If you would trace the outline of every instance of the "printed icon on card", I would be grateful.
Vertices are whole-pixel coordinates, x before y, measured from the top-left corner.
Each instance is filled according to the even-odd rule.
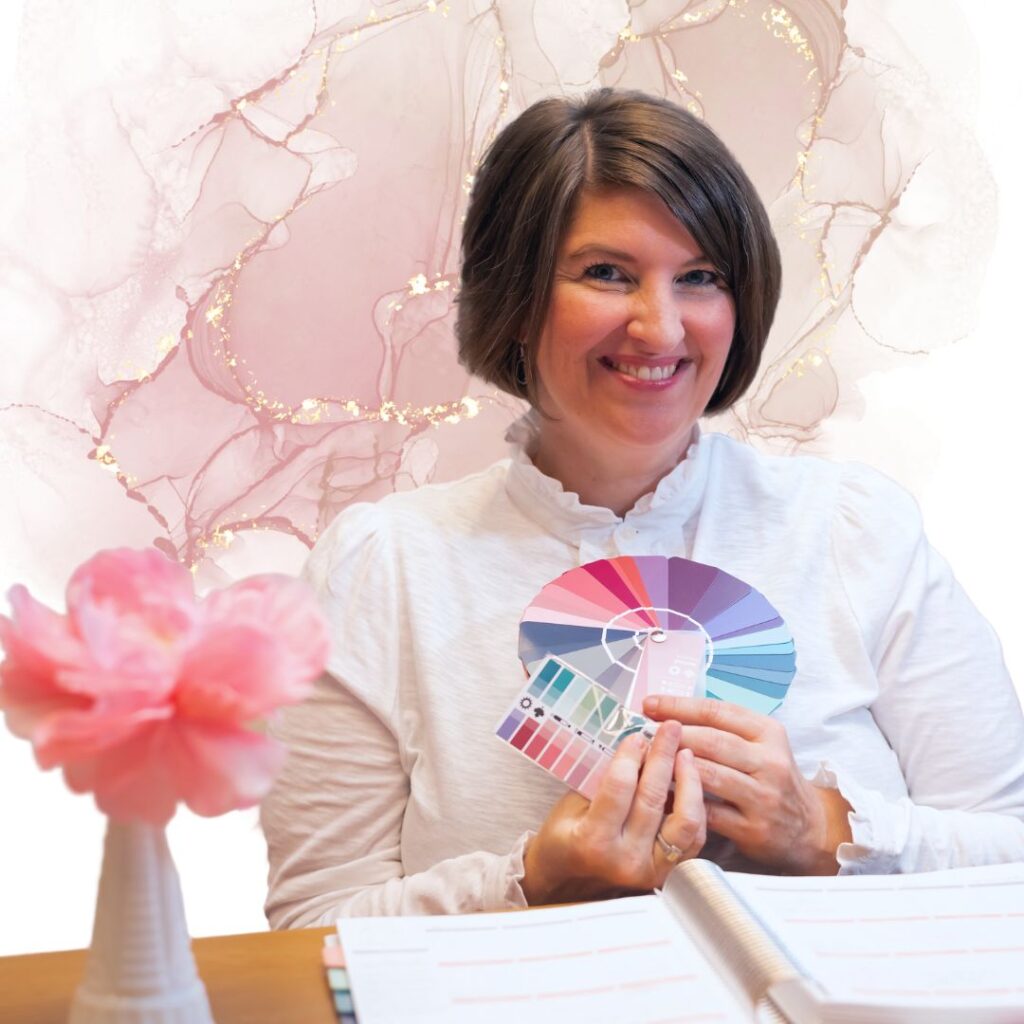
[[[644,697],[653,694],[708,696],[733,702],[768,715],[781,705],[797,666],[793,638],[777,610],[755,588],[716,567],[678,557],[626,556],[592,562],[566,572],[541,589],[524,614],[520,626],[519,655],[531,675],[551,654],[604,688],[625,707],[639,713]]]
[[[548,657],[540,664],[497,727],[497,736],[532,761],[588,798],[592,798],[604,770],[618,746],[627,736],[640,732],[649,738],[653,737],[656,725],[644,716],[627,708],[605,688],[573,669],[558,658]]]

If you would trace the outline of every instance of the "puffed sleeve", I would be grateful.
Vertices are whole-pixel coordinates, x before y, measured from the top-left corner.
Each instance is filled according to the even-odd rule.
[[[910,795],[892,800],[825,764],[816,782],[837,786],[851,805],[852,843],[841,845],[837,854],[842,873],[910,872],[1024,859],[1024,719],[995,634],[956,581],[946,561],[927,543],[916,501],[900,487],[868,467],[852,465],[844,469],[833,530],[833,552],[846,595],[877,677],[877,696],[870,710],[898,759]]]
[[[401,598],[388,537],[386,513],[376,505],[359,503],[344,510],[319,539],[303,574],[315,589],[332,629],[332,652],[325,672],[307,702],[284,710],[270,727],[290,753],[277,783],[261,808],[261,822],[268,845],[270,885],[265,909],[272,928],[332,924],[338,916],[467,912],[525,906],[520,884],[525,834],[505,856],[482,851],[448,859],[423,872],[404,874],[399,839],[410,786],[398,733],[401,660]]]

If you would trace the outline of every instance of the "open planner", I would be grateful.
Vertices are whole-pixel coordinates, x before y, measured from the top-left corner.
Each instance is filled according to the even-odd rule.
[[[1024,1021],[1024,863],[899,876],[787,877],[725,873],[708,861],[694,860],[677,866],[661,893],[529,912],[427,917],[341,919],[338,928],[358,1024],[421,1022],[610,1022],[637,1024],[709,1024],[713,1022],[893,1022],[1004,1024]]]

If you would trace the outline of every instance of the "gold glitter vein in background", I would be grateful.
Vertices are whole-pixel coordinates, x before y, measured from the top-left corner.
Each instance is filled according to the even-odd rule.
[[[138,483],[138,478],[123,472],[112,450],[111,445],[107,443],[98,445],[87,454],[87,458],[95,461],[103,468],[114,475],[117,480],[130,493]]]
[[[291,209],[280,215],[236,257],[223,279],[215,286],[214,298],[204,313],[206,322],[220,335],[220,347],[214,350],[243,390],[245,403],[258,414],[269,414],[272,419],[302,425],[337,421],[340,414],[369,421],[396,422],[405,426],[455,424],[478,415],[480,403],[471,398],[420,406],[400,406],[385,400],[376,409],[349,399],[306,398],[293,407],[268,396],[241,358],[232,351],[229,316],[235,282],[240,271],[261,248],[274,224],[285,219],[307,199],[302,196]],[[307,56],[322,57],[314,114],[303,118],[285,139],[303,128],[329,101],[329,75],[332,55],[345,53],[350,45],[358,42],[363,29],[378,29],[391,21],[416,13],[408,11],[382,18],[373,7],[361,24],[344,29]],[[774,37],[788,43],[804,59],[814,63],[814,55],[804,34],[784,6],[774,5],[762,13],[762,21]],[[507,45],[498,10],[491,8],[499,26],[494,43],[501,56],[498,71],[499,112],[483,143],[484,150],[494,137],[507,112],[512,75],[508,63]],[[750,0],[730,0],[681,16],[688,28],[730,11],[741,15]],[[239,117],[249,104],[275,92],[300,72],[301,60],[271,84],[235,101],[231,114]],[[422,272],[408,279],[407,297],[418,297],[450,287],[451,281],[439,273],[432,285]],[[687,90],[688,76],[676,67],[670,77],[692,113],[700,117],[699,92]],[[812,132],[800,140],[808,146],[797,155],[797,181],[803,186]],[[463,192],[471,192],[480,155],[473,151],[462,185]],[[448,17],[450,4],[427,0],[419,11]],[[642,42],[630,20],[618,33],[621,43]],[[158,341],[158,354],[165,358],[178,343],[170,334]],[[108,444],[96,458],[113,471],[119,471]],[[389,318],[402,309],[404,303],[391,299]],[[821,284],[829,293],[827,268],[822,265]],[[147,372],[136,379],[141,383],[151,378]],[[243,382],[238,373],[243,371],[249,380]]]
[[[787,9],[782,6],[774,5],[762,14],[762,20],[767,28],[775,38],[785,41],[805,60],[813,63],[816,59],[807,39]]]
[[[109,445],[104,444],[96,447],[90,455],[102,466],[109,471],[116,474],[121,470],[115,457],[112,453]]]
[[[819,265],[819,292],[822,298],[827,298],[832,309],[838,305],[837,296],[843,289],[832,284],[831,273],[834,269],[825,256],[823,239],[809,239],[806,228],[811,219],[809,215],[815,204],[812,196],[816,187],[807,181],[808,163],[822,118],[818,112],[800,127],[798,138],[802,148],[796,154],[794,175],[792,185],[799,190],[803,203],[803,210],[794,217],[798,238],[811,242],[815,249],[815,258]],[[820,71],[815,53],[806,36],[789,11],[783,6],[776,4],[762,12],[761,19],[769,33],[787,44],[798,56],[813,65],[804,80],[809,83]],[[785,374],[792,373],[792,366]]]
[[[400,406],[385,400],[376,409],[349,399],[306,398],[294,407],[268,397],[242,359],[232,351],[230,330],[227,321],[237,275],[266,240],[271,224],[266,232],[251,241],[235,259],[216,289],[212,303],[205,311],[206,322],[220,334],[221,344],[215,351],[243,389],[245,402],[257,413],[268,413],[275,420],[301,425],[333,421],[339,412],[369,421],[394,422],[407,426],[454,424],[479,414],[479,401],[469,398],[423,406]],[[309,55],[322,57],[314,114],[321,112],[330,98],[328,84],[332,54],[340,54],[359,41],[362,29],[375,29],[415,12],[403,12],[383,18],[371,7],[364,22],[337,34]],[[786,8],[776,4],[762,13],[762,21],[774,37],[788,43],[804,59],[814,63],[814,55],[806,38]],[[499,113],[483,144],[484,150],[493,139],[508,109],[511,80],[506,41],[497,9],[492,9],[500,31],[493,43],[502,56],[498,69]],[[683,13],[682,20],[690,28],[730,10],[743,16],[749,0],[727,0],[723,4],[707,6],[701,11]],[[276,82],[236,101],[231,113],[239,117],[250,103],[276,91],[299,72],[301,62],[284,73]],[[415,298],[448,288],[452,283],[440,273],[432,286],[422,272],[409,279],[407,295]],[[670,76],[692,113],[701,117],[702,111],[696,99],[701,92],[687,90],[688,76],[676,67]],[[806,147],[797,156],[797,181],[803,186],[812,133],[806,133]],[[472,188],[480,154],[472,152],[470,169],[463,178],[462,189],[468,194]],[[420,9],[421,13],[449,15],[450,4],[427,0]],[[630,20],[618,34],[622,43],[642,42]],[[167,335],[158,342],[158,354],[166,356],[178,342]],[[273,223],[283,220],[306,201],[302,196],[291,209],[273,219]],[[106,445],[102,464],[116,468],[116,462]],[[393,300],[388,303],[389,317],[403,308],[403,303]],[[821,289],[829,292],[827,268],[822,266]],[[308,115],[286,137],[303,128],[310,119]],[[244,383],[236,373],[242,368],[249,379]],[[145,372],[137,380],[144,383],[151,375]]]
[[[348,421],[393,422],[406,427],[453,425],[478,416],[482,403],[492,404],[494,398],[466,398],[417,406],[385,400],[375,407],[349,398],[307,397],[290,406],[267,394],[241,356],[233,351],[230,324],[231,305],[238,277],[251,258],[262,250],[272,229],[311,198],[301,195],[291,207],[268,222],[234,259],[214,288],[203,316],[211,331],[212,354],[220,359],[240,389],[243,399],[255,415],[300,426],[340,424]],[[410,17],[450,14],[450,4],[427,0],[422,7],[382,18],[372,7],[363,23],[336,33],[271,82],[234,102],[228,116],[240,118],[253,133],[263,134],[244,114],[249,106],[275,93],[292,80],[309,81],[310,73],[304,62],[320,57],[319,77],[313,109],[274,144],[287,146],[292,136],[306,127],[330,102],[330,64],[359,42],[364,31],[378,31],[389,22]],[[496,23],[498,111],[478,149],[470,152],[460,189],[467,194],[471,193],[480,157],[507,118],[513,79],[511,59],[498,8],[490,8]],[[787,9],[779,4],[762,11],[762,20],[767,30],[813,66],[807,81],[818,70],[809,42]],[[454,278],[437,273],[432,281],[422,272],[408,278],[405,289],[387,302],[387,320],[391,320],[408,300],[453,288]],[[669,31],[696,27],[729,12],[744,17],[749,0],[725,0],[682,15],[683,25],[670,26]],[[266,525],[245,516],[246,522],[218,528],[197,538],[196,551],[230,546],[238,530],[278,528],[270,519]],[[689,111],[701,117],[700,91],[695,89],[684,71],[670,63],[664,70]],[[784,373],[800,377],[830,354],[829,348],[808,349]],[[93,456],[128,488],[133,481],[122,473],[106,437]],[[797,157],[796,181],[803,189],[809,150],[815,135],[810,127],[800,134],[802,149]],[[630,20],[618,33],[619,46],[644,42]],[[167,334],[156,343],[160,363],[172,352],[180,340]],[[828,270],[818,249],[822,291],[828,291]],[[145,372],[138,380],[142,384],[152,376]]]
[[[272,228],[272,223],[261,236],[249,242],[217,285],[212,303],[204,314],[207,323],[219,333],[221,345],[213,353],[222,359],[236,381],[243,389],[245,402],[257,413],[269,413],[272,419],[302,425],[333,421],[332,411],[343,411],[351,417],[373,422],[395,422],[405,426],[455,424],[478,415],[481,401],[467,396],[456,400],[420,406],[383,401],[378,407],[365,406],[352,399],[307,398],[294,407],[267,396],[242,358],[232,352],[228,316],[235,282],[240,271],[261,248]],[[339,32],[310,55],[323,57],[314,113],[302,119],[286,137],[286,141],[303,128],[330,102],[328,83],[332,55],[346,52],[350,43],[358,43],[362,29],[377,28],[415,12],[403,12],[383,18],[371,7],[364,22]],[[494,43],[501,56],[498,73],[499,111],[482,147],[486,149],[495,136],[508,110],[511,78],[506,41],[497,9],[492,8],[499,29]],[[230,114],[239,117],[249,104],[275,92],[298,73],[301,60],[270,85],[237,99]],[[433,284],[421,273],[408,280],[408,295],[412,297],[449,289],[452,281],[438,273]],[[419,12],[449,17],[450,4],[426,0]],[[472,188],[479,156],[475,151],[471,156],[471,168],[464,176],[462,188],[468,194]],[[305,203],[307,197],[301,197],[290,209],[274,218],[274,224],[285,219]],[[392,313],[402,310],[402,304],[392,300],[388,305]],[[242,368],[249,381],[244,384],[237,373]],[[246,120],[249,129],[256,129]]]
[[[269,414],[274,421],[303,425],[326,422],[341,422],[340,414],[370,422],[395,422],[404,426],[429,425],[436,428],[442,424],[454,425],[479,414],[481,401],[468,396],[455,400],[419,406],[408,404],[400,406],[388,399],[376,407],[364,405],[352,399],[306,398],[293,407],[271,397],[260,387],[254,374],[245,366],[246,360],[231,349],[230,319],[228,315],[232,300],[232,288],[240,272],[259,244],[250,246],[232,263],[232,268],[216,286],[211,303],[204,315],[206,321],[219,335],[219,347],[213,348],[213,355],[221,359],[243,391],[244,402],[257,414]],[[408,280],[406,294],[411,297],[446,291],[452,285],[449,279],[437,274],[432,286],[422,272]],[[393,301],[389,305],[392,311],[401,310],[403,304]],[[247,382],[243,382],[239,375],[240,370],[247,375]]]
[[[790,364],[782,375],[781,379],[785,379],[793,375],[799,378],[824,364],[833,351],[827,344],[819,347],[812,347]],[[835,333],[835,326],[833,325],[820,332],[823,338],[830,336]]]
[[[718,4],[710,3],[706,4],[702,9],[694,11],[686,11],[679,16],[686,27],[691,28],[714,20],[726,12],[730,10],[742,18],[746,17],[744,9],[748,4],[750,0],[720,0]],[[670,24],[666,29],[673,31],[680,27],[676,24]]]

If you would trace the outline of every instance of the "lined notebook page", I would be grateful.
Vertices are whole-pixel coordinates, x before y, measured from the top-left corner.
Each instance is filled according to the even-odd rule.
[[[751,1021],[751,1014],[718,977],[657,897],[643,896],[585,905],[511,913],[399,918],[345,918],[337,922],[360,1024],[401,1024],[405,1022],[467,1022],[551,1024],[574,1021],[646,1024],[727,1024]]]
[[[770,927],[802,968],[823,986],[831,999],[896,1005],[979,1006],[1024,1005],[1024,863],[909,875],[826,878],[785,878],[726,873],[731,886]]]

